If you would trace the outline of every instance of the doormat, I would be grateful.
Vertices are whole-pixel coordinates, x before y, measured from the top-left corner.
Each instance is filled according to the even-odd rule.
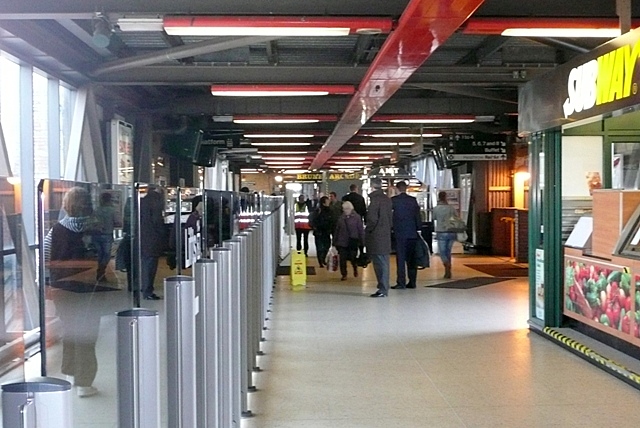
[[[290,266],[278,266],[276,274],[278,275],[276,276],[290,276],[290,272],[291,270]],[[316,275],[315,267],[311,266],[307,266],[306,269],[306,275]]]
[[[468,267],[486,274],[491,275],[495,277],[528,277],[528,268],[518,266],[513,264],[505,263],[500,263],[498,264],[464,264]]]
[[[435,285],[425,286],[428,288],[437,288],[460,289],[469,289],[504,281],[514,279],[512,278],[506,278],[502,277],[498,278],[492,277],[473,277],[464,279],[447,282],[440,283]]]

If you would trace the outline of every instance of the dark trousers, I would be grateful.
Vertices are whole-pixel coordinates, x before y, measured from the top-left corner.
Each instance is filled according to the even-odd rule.
[[[143,254],[141,261],[141,270],[140,275],[141,285],[141,289],[143,297],[147,297],[154,294],[154,283],[158,265],[158,257],[154,256],[144,256]]]
[[[302,238],[304,238],[304,251],[305,255],[307,255],[309,247],[308,239],[309,231],[310,230],[304,229],[295,229],[297,242],[296,248],[298,251],[302,250]]]
[[[396,237],[396,252],[397,274],[397,285],[414,287],[416,286],[417,270],[415,262],[415,250],[417,239],[413,238]],[[405,271],[408,275],[408,283],[405,282]]]
[[[315,239],[317,255],[318,261],[320,266],[324,266],[326,257],[331,245],[331,239],[329,235],[325,235],[319,234],[321,235],[315,235]]]
[[[357,248],[341,247],[337,247],[339,255],[339,259],[340,271],[343,277],[347,277],[347,261],[351,262],[352,266],[353,266],[354,270],[357,269],[356,260],[358,250]]]

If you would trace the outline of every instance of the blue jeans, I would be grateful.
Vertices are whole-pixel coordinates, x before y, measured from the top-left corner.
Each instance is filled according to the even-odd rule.
[[[106,268],[111,258],[111,250],[113,242],[113,236],[106,234],[101,234],[97,235],[93,235],[92,240],[97,252],[97,260],[98,264],[97,275],[98,278],[102,277],[105,274]]]
[[[390,258],[389,254],[370,254],[371,260],[373,264],[377,280],[377,287],[379,292],[387,296],[389,290]]]
[[[158,256],[142,256],[141,261],[141,270],[140,275],[141,289],[143,297],[147,297],[154,294],[154,284],[155,276],[157,271],[158,263]]]
[[[451,264],[451,253],[453,244],[456,240],[458,234],[454,232],[437,232],[436,235],[438,244],[438,248],[439,254],[443,264]]]

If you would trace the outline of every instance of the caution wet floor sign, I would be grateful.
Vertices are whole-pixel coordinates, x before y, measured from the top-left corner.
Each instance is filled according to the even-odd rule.
[[[297,251],[292,253],[291,260],[291,285],[293,289],[299,289],[303,288],[306,284],[307,275],[306,272],[306,257],[303,251]]]

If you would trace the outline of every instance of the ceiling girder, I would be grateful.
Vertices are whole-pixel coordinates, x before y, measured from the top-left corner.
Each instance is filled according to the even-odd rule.
[[[269,42],[275,38],[272,37],[246,37],[242,38],[229,38],[223,41],[217,40],[209,40],[171,48],[157,52],[141,55],[135,57],[112,61],[107,63],[92,71],[92,76],[99,76],[108,73],[142,67],[159,63],[165,61],[171,61],[178,60],[183,58],[223,51],[240,47]]]
[[[516,92],[514,97],[508,98],[493,91],[478,88],[468,87],[462,87],[446,85],[424,84],[411,84],[413,83],[405,85],[408,87],[414,87],[459,95],[468,96],[481,99],[492,100],[506,103],[516,105],[518,104]]]
[[[367,67],[363,66],[352,67],[348,66],[232,66],[217,66],[205,67],[186,65],[155,65],[111,72],[98,77],[96,81],[105,85],[209,85],[213,82],[223,82],[231,84],[251,84],[257,82],[279,84],[284,84],[294,82],[302,84],[359,84],[367,71]],[[517,67],[438,66],[422,67],[407,80],[411,83],[427,83],[476,84],[480,85],[493,84],[514,85],[524,83],[553,69],[551,66],[532,65]]]
[[[481,64],[483,60],[499,50],[508,40],[508,38],[501,36],[488,36],[482,44],[478,48],[468,51],[470,52],[457,62],[458,65],[477,65]]]

